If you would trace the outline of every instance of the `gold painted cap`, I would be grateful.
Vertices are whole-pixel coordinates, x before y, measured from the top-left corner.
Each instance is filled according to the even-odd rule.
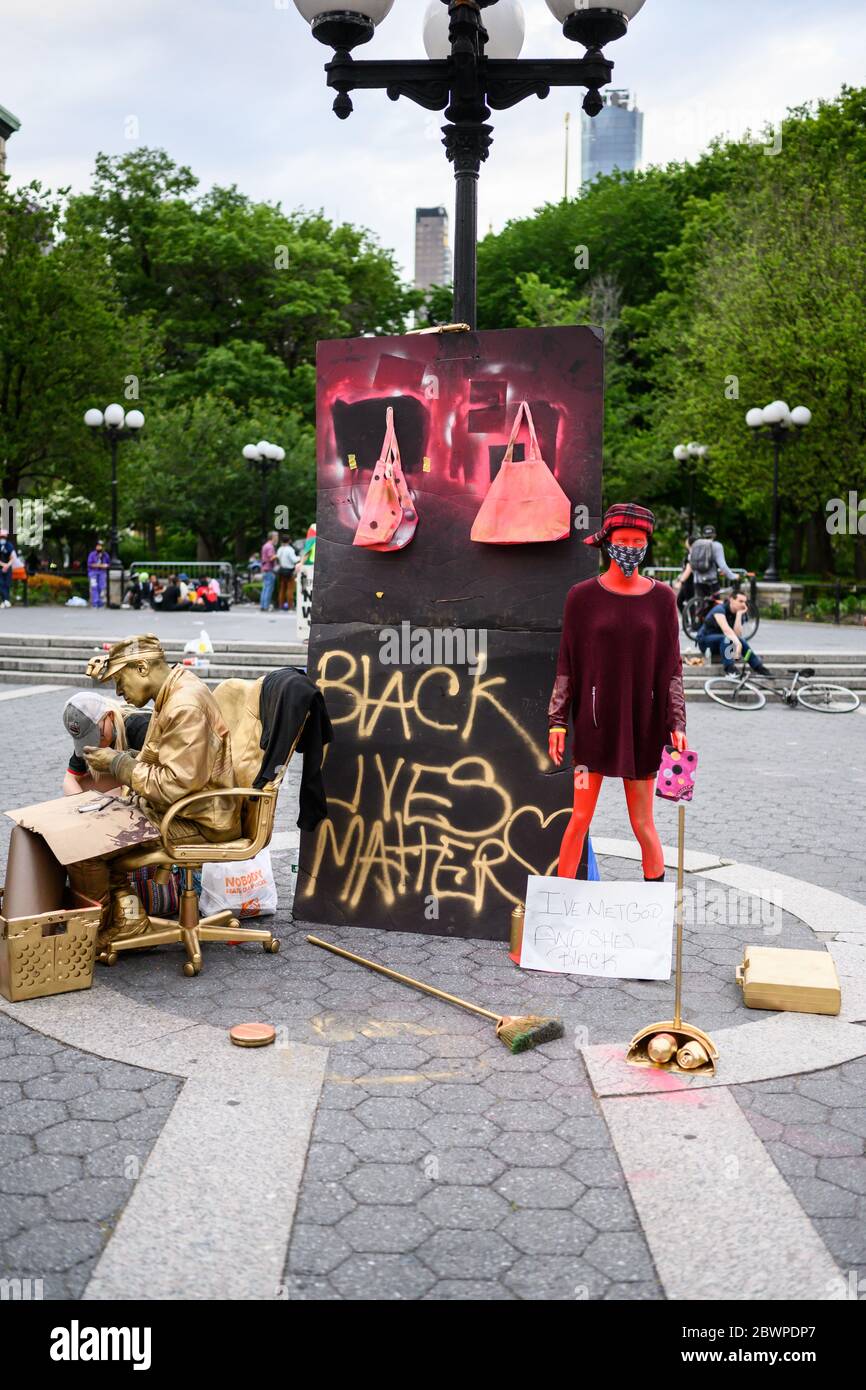
[[[108,651],[91,659],[87,667],[87,675],[102,682],[114,677],[125,665],[141,661],[165,660],[165,653],[159,640],[153,633],[128,637],[112,645]]]

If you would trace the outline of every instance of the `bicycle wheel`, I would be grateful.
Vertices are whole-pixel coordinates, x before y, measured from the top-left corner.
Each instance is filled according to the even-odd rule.
[[[841,686],[823,683],[819,684],[811,683],[797,690],[796,695],[799,703],[810,710],[829,713],[844,713],[856,711],[860,704],[860,696],[855,692]]]
[[[696,599],[692,598],[683,605],[682,612],[682,624],[684,632],[693,642],[696,638],[697,633],[700,626],[700,620],[698,616],[698,603]]]
[[[710,698],[728,708],[740,711],[757,711],[766,705],[766,693],[744,680],[733,681],[725,677],[713,677],[704,682],[704,690]]]
[[[747,609],[743,616],[741,627],[743,639],[747,641],[751,639],[757,631],[760,623],[760,617],[757,605],[748,600],[748,604]]]

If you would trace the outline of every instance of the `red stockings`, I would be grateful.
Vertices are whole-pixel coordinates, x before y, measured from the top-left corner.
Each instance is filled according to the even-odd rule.
[[[664,862],[661,844],[654,823],[654,799],[655,777],[641,780],[622,779],[631,826],[641,849],[643,872],[646,879],[657,879],[664,873]],[[579,865],[584,843],[595,809],[603,779],[602,774],[576,769],[575,776],[573,811],[562,841],[557,874],[562,877],[575,878]]]

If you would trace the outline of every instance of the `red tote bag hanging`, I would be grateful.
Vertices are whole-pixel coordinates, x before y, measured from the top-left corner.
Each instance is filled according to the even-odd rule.
[[[388,407],[386,418],[386,430],[381,453],[375,468],[360,516],[353,544],[377,551],[393,551],[405,548],[414,536],[418,521],[417,511],[404,479],[394,423],[393,408]]]
[[[571,506],[568,498],[541,457],[538,441],[528,403],[521,401],[502,464],[479,510],[471,531],[472,541],[493,544],[521,544],[556,541],[569,537],[571,524]],[[530,437],[529,458],[523,462],[514,462],[513,454],[524,413]]]

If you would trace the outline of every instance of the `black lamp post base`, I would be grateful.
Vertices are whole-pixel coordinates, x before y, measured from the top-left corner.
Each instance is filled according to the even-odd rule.
[[[563,32],[567,38],[581,43],[589,50],[599,50],[607,43],[622,38],[628,30],[628,20],[624,15],[612,9],[594,9],[590,10],[578,10],[567,18],[563,24]]]
[[[361,15],[345,10],[334,10],[323,14],[312,22],[312,35],[321,42],[338,50],[349,51],[358,46],[371,40],[376,30],[373,22]]]

